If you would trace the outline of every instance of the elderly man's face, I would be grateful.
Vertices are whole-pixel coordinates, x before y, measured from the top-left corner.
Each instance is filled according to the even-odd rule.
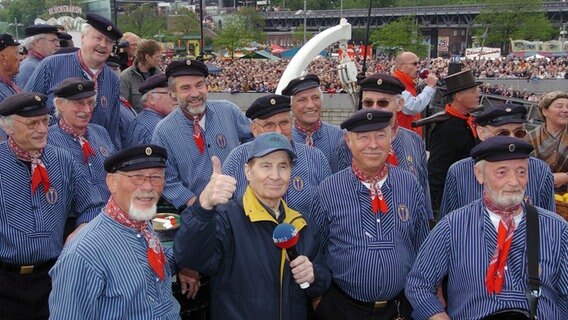
[[[4,127],[7,133],[16,143],[20,147],[29,153],[33,155],[43,149],[47,143],[47,136],[49,124],[49,115],[44,115],[32,117],[24,117],[17,115],[11,115],[11,125]]]
[[[303,127],[310,127],[316,124],[320,120],[320,116],[322,105],[322,96],[321,91],[318,87],[302,91],[293,96],[291,102],[291,108],[295,118],[299,125]]]
[[[84,131],[87,127],[91,119],[95,104],[96,100],[96,96],[91,96],[93,97],[89,97],[77,100],[71,100],[63,99],[58,102],[56,106],[59,111],[61,119],[72,128],[75,132],[80,133]]]
[[[520,123],[511,123],[498,126],[493,126],[489,125],[483,126],[478,126],[477,129],[478,136],[481,141],[484,141],[489,138],[497,135],[504,136],[516,137],[517,138],[522,139],[526,136],[527,132],[524,127],[524,124]]]
[[[205,103],[207,99],[207,85],[203,76],[180,76],[175,78],[175,87],[172,93],[176,98],[179,105],[187,110],[192,114],[197,115],[203,113],[205,109]]]
[[[391,143],[391,133],[390,126],[379,130],[364,132],[349,132],[345,134],[345,141],[352,153],[354,164],[366,174],[375,174],[382,169],[390,151]]]
[[[271,206],[276,205],[286,192],[290,178],[292,166],[290,157],[288,153],[284,151],[276,151],[260,158],[255,158],[245,165],[245,174],[249,185],[259,200],[266,205]]]
[[[124,172],[120,171],[107,175],[107,184],[116,204],[134,220],[141,221],[152,219],[156,215],[158,201],[163,191],[165,179],[165,170],[162,168],[150,168]]]
[[[171,113],[177,104],[176,99],[172,98],[167,88],[154,88],[150,93],[147,100],[150,107],[151,107],[158,112],[165,116]]]
[[[480,94],[481,90],[479,87],[473,87],[456,93],[456,99],[458,99],[460,103],[464,106],[469,110],[473,110],[479,107]]]
[[[528,181],[528,159],[517,159],[513,160],[492,162],[484,162],[475,166],[475,175],[478,182],[483,185],[484,193],[495,203],[504,207],[511,207],[521,203],[523,201]]]
[[[378,110],[387,111],[391,112],[395,115],[397,112],[401,111],[405,101],[401,98],[395,95],[378,92],[370,91],[363,91],[362,100],[362,104],[363,108],[370,108]],[[397,116],[393,116],[391,120],[391,126],[396,121],[396,117]]]
[[[292,136],[291,137],[292,120],[290,112],[283,112],[274,115],[266,119],[255,119],[251,124],[251,131],[255,137],[263,133],[272,132],[276,132],[286,136],[290,141]]]
[[[97,30],[91,27],[85,34],[81,36],[82,44],[81,50],[83,59],[88,59],[97,65],[101,65],[105,63],[107,59],[111,54],[114,41]]]
[[[48,33],[50,34],[44,34],[42,39],[37,40],[38,45],[37,48],[39,52],[45,56],[47,56],[51,55],[56,51],[59,49],[60,45],[58,36],[55,34]]]

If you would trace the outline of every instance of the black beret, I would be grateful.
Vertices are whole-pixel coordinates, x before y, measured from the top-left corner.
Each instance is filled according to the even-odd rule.
[[[1,51],[10,46],[18,46],[21,44],[18,42],[16,42],[10,34],[0,34],[0,51]]]
[[[140,93],[144,94],[153,89],[158,88],[164,88],[168,87],[168,80],[165,74],[157,74],[152,76],[147,79],[140,85],[139,90]]]
[[[87,23],[91,25],[95,29],[111,39],[115,41],[121,38],[123,34],[111,21],[106,18],[96,14],[88,13],[86,16]]]
[[[395,95],[401,94],[405,89],[404,84],[398,79],[388,74],[382,73],[375,73],[359,82],[361,92],[362,91],[371,91],[378,92]]]
[[[81,48],[75,47],[63,47],[54,52],[53,56],[54,55],[62,54],[73,53],[79,50]]]
[[[150,144],[146,144],[144,145],[140,145],[128,148],[117,152],[108,157],[104,162],[104,167],[107,172],[114,173],[117,171],[122,171],[126,172],[136,170],[152,168],[165,168],[167,159],[167,150],[159,146]]]
[[[12,95],[0,102],[0,116],[18,115],[24,117],[34,117],[48,114],[49,110],[46,103],[47,101],[47,96],[41,93],[29,92],[25,92]]]
[[[372,109],[365,108],[358,111],[353,114],[347,119],[341,123],[341,128],[351,132],[365,132],[379,130],[388,127],[394,113],[380,110]]]
[[[470,155],[474,160],[476,162],[483,160],[491,162],[518,159],[527,159],[534,148],[532,145],[520,139],[507,136],[495,136],[489,138],[473,148],[470,153]]]
[[[261,134],[254,139],[251,143],[250,148],[250,153],[248,157],[247,162],[254,158],[258,158],[263,157],[271,153],[278,151],[284,151],[288,153],[292,160],[296,158],[295,152],[291,144],[290,140],[283,135],[279,133],[275,132],[270,132]]]
[[[307,74],[309,75],[302,76],[298,78],[291,80],[286,87],[282,90],[282,94],[285,95],[291,96],[303,91],[317,87],[319,87],[320,83],[320,79],[316,75],[312,74]]]
[[[166,68],[165,74],[167,78],[173,77],[184,76],[200,76],[207,77],[209,73],[206,65],[202,62],[197,60],[192,60],[188,59],[186,60],[180,60],[171,62]]]
[[[58,84],[54,91],[54,96],[64,98],[70,100],[77,100],[85,98],[94,96],[96,95],[94,82],[83,78],[77,77],[72,77],[64,80]]]
[[[58,32],[57,35],[59,39],[64,40],[72,40],[72,35],[69,34],[65,32]]]
[[[505,124],[514,123],[523,123],[527,122],[526,119],[527,109],[523,106],[519,105],[507,104],[500,104],[485,110],[480,113],[475,117],[475,121],[478,125],[483,126],[489,125],[494,126],[500,126]]]
[[[58,30],[56,26],[54,26],[47,24],[35,24],[37,25],[32,25],[25,28],[25,38],[30,37],[35,35],[42,34],[52,33],[58,35]]]
[[[121,65],[121,60],[119,55],[115,53],[111,53],[110,55],[105,62],[106,65],[110,67],[120,67]]]
[[[257,118],[262,119],[266,119],[276,114],[287,112],[291,111],[290,101],[290,97],[281,95],[274,94],[270,94],[259,98],[255,100],[247,110],[246,115],[249,119],[253,120]]]

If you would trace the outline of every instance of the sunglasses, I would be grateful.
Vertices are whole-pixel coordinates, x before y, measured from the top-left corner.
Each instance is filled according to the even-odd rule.
[[[504,129],[505,130],[501,130],[497,131],[496,136],[513,136],[517,138],[523,138],[527,135],[527,131],[523,129],[519,129],[512,132],[508,130]]]
[[[385,108],[390,104],[391,100],[381,99],[383,100],[363,100],[362,103],[363,107],[367,108],[371,108],[376,104],[381,108]]]

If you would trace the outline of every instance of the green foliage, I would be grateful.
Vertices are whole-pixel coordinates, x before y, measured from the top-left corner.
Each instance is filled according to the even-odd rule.
[[[395,48],[401,50],[414,52],[416,54],[420,57],[426,57],[428,48],[424,43],[423,37],[419,29],[414,16],[405,16],[385,25],[384,26],[373,31],[370,37],[370,42],[373,43],[374,47],[381,47],[392,54]]]
[[[167,27],[166,24],[166,18],[158,15],[156,9],[150,4],[144,4],[140,6],[136,5],[127,5],[125,8],[125,13],[118,16],[118,20],[117,23],[122,32],[132,32],[144,38],[150,39],[154,39],[155,35],[160,33],[164,33]]]
[[[223,27],[218,34],[217,38],[213,40],[213,47],[218,50],[221,49],[226,49],[230,54],[232,58],[236,49],[250,45],[253,41],[262,42],[266,40],[266,35],[262,30],[264,23],[263,18],[251,8],[246,8],[238,11],[227,16],[223,23]]]
[[[304,26],[305,25],[301,24],[292,32],[292,37],[295,42],[298,43],[304,43]],[[306,32],[306,42],[310,40],[312,38],[313,34],[309,32]]]
[[[171,30],[169,30],[173,33],[179,33],[184,35],[189,34],[200,34],[200,22],[197,13],[187,8],[183,7],[177,10],[177,15],[172,17]]]

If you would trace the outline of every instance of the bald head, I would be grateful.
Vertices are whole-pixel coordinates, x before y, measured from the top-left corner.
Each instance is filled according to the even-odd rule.
[[[417,55],[411,52],[402,52],[396,57],[395,62],[395,70],[399,70],[414,79],[417,75],[417,72],[420,68],[420,60]]]

